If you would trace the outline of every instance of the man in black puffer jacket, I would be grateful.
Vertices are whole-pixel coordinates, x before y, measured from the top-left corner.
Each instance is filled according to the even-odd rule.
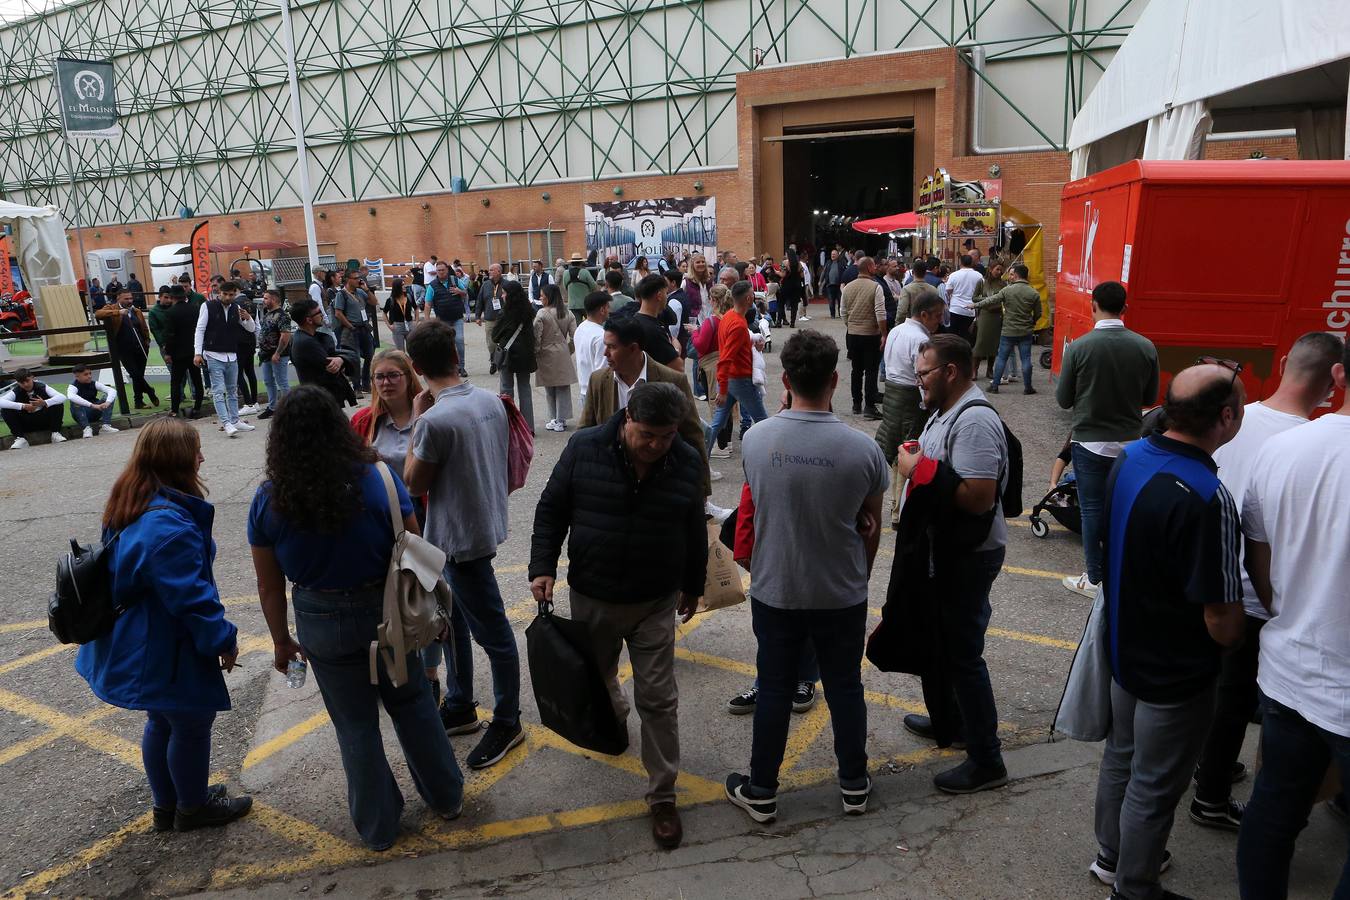
[[[635,387],[626,405],[603,425],[581,430],[572,437],[551,475],[536,508],[529,572],[536,601],[551,602],[564,536],[571,532],[568,550],[572,618],[589,623],[596,634],[595,659],[607,678],[617,717],[625,721],[629,706],[617,679],[618,657],[626,640],[633,671],[634,697],[641,722],[643,763],[648,773],[653,836],[658,845],[669,850],[681,844],[682,828],[675,804],[675,783],[679,768],[677,693],[674,669],[675,613],[688,623],[703,592],[707,557],[702,462],[697,451],[679,438],[678,430],[690,400],[673,383],[645,383]]]

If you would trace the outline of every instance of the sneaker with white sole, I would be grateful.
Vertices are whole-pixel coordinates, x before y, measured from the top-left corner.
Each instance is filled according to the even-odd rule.
[[[1101,584],[1089,580],[1087,572],[1076,577],[1072,576],[1065,576],[1062,580],[1063,586],[1069,590],[1088,598],[1095,599]]]
[[[1192,821],[1203,826],[1235,832],[1239,831],[1245,807],[1243,803],[1230,798],[1226,800],[1214,803],[1193,799],[1188,815]]]
[[[757,823],[766,824],[776,820],[776,796],[760,797],[752,796],[750,792],[749,776],[737,773],[733,773],[727,777],[725,784],[725,795],[730,802],[744,811]]]
[[[727,711],[734,715],[744,715],[753,713],[757,702],[758,688],[753,686],[730,699],[727,704]]]
[[[522,726],[518,723],[510,727],[494,720],[488,724],[483,737],[473,751],[468,754],[466,762],[470,769],[481,769],[489,767],[502,760],[511,749],[523,743],[525,736]]]
[[[238,409],[238,415],[243,416],[248,416],[255,415],[260,411],[256,405],[246,405]]]
[[[100,434],[105,433],[114,434],[119,432],[121,430],[109,425],[102,425],[100,428]]]
[[[8,449],[15,450],[27,449],[30,445],[26,438],[22,437],[16,437]]]
[[[227,424],[221,427],[227,437],[234,438],[237,434],[239,430],[234,424]]]
[[[82,438],[86,439],[90,439],[94,437],[92,426],[85,426],[82,431]]]
[[[815,704],[817,696],[814,682],[803,681],[798,683],[797,687],[793,695],[792,709],[794,713],[804,713],[810,710]]]
[[[715,470],[709,470],[709,482],[717,482],[722,480],[726,476],[722,472]]]
[[[51,435],[51,444],[66,442],[67,438],[59,432],[52,432]]]
[[[705,514],[713,519],[716,523],[721,524],[735,511],[729,508],[723,508],[713,503],[709,500],[705,500]]]
[[[841,796],[843,811],[846,815],[860,815],[866,812],[872,786],[871,780],[867,777],[865,786],[858,788],[848,788],[841,786]]]
[[[722,448],[715,446],[709,453],[709,457],[713,459],[731,459],[733,454],[730,447]]]
[[[1095,860],[1089,867],[1089,872],[1103,884],[1114,887],[1116,880],[1116,863],[1108,861],[1099,853]],[[1164,850],[1159,870],[1159,875],[1167,871],[1170,867],[1172,856],[1170,850]]]
[[[256,430],[256,426],[240,421],[233,424],[237,431],[244,432],[251,432]]]

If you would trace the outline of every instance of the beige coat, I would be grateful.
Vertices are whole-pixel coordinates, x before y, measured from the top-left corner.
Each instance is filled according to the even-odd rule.
[[[577,383],[577,376],[570,346],[576,327],[575,319],[569,312],[565,319],[559,319],[551,307],[543,307],[537,311],[533,324],[537,360],[536,385],[543,387],[560,387]]]

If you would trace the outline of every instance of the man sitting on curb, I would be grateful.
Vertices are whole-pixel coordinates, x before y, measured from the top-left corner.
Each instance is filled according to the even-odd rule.
[[[29,447],[28,435],[45,432],[49,433],[52,443],[62,443],[67,439],[58,432],[64,415],[61,407],[65,398],[44,383],[36,381],[28,369],[19,369],[14,372],[15,381],[6,392],[0,395],[0,416],[15,438],[9,449],[23,449]]]
[[[91,438],[95,435],[94,426],[99,425],[99,433],[116,433],[120,430],[111,425],[113,401],[116,395],[113,389],[94,379],[93,373],[89,366],[81,364],[73,368],[74,382],[67,388],[67,398],[71,404],[71,413],[76,422],[83,430],[82,438]]]

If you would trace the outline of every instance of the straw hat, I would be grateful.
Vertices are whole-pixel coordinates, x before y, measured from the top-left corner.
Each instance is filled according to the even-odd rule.
[[[584,263],[584,255],[578,252],[571,253],[570,262],[573,263]]]

